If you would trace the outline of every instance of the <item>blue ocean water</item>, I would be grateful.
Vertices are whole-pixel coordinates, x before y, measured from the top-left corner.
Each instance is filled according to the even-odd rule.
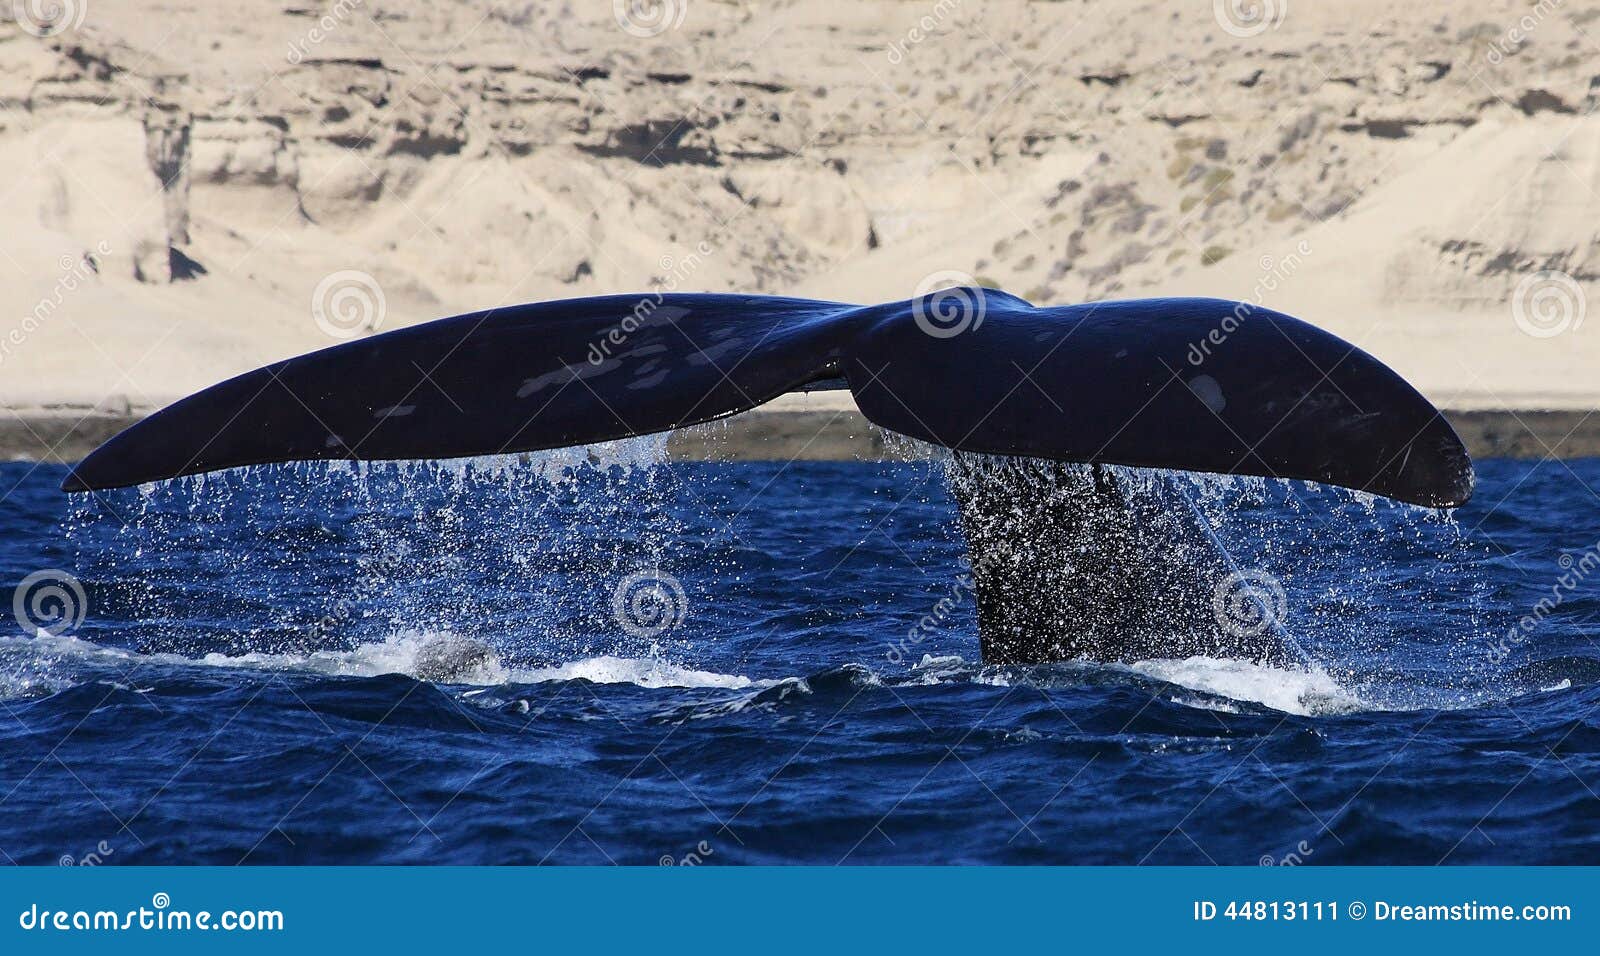
[[[56,490],[62,467],[0,464],[0,582],[20,587],[0,630],[0,859],[21,863],[1163,863],[1234,864],[1594,862],[1600,850],[1600,461],[1480,461],[1476,499],[1451,517],[1304,484],[1122,472],[1129,488],[1180,485],[1196,500],[1238,567],[1249,570],[1312,667],[1280,670],[1216,658],[1004,668],[982,664],[955,506],[938,462],[664,462],[659,440],[641,440],[517,461],[373,466],[279,465],[70,500]]]

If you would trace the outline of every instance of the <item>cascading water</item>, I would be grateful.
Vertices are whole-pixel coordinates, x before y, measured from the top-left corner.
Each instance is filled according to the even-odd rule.
[[[1208,528],[1186,489],[1104,467],[957,453],[950,459],[950,480],[959,503],[978,594],[978,610],[986,660],[997,663],[1039,663],[1077,659],[1125,661],[1205,655],[1284,666],[1305,654],[1279,624],[1281,595],[1229,594],[1228,590],[1245,582],[1225,547]]]
[[[469,634],[513,659],[551,663],[590,653],[649,651],[616,627],[607,604],[593,600],[621,576],[658,568],[683,524],[667,505],[676,493],[665,461],[665,435],[551,452],[442,462],[313,463],[261,466],[75,499],[65,532],[88,579],[117,582],[100,597],[139,622],[131,642],[136,648],[198,653],[306,654],[350,649],[398,634]],[[202,636],[169,628],[174,594],[197,580],[213,584],[218,631]]]
[[[550,452],[441,462],[313,463],[261,466],[75,499],[64,529],[87,580],[116,582],[96,589],[96,601],[127,617],[113,642],[132,649],[230,658],[263,654],[278,659],[376,648],[368,655],[426,679],[503,677],[501,665],[550,667],[598,656],[693,664],[719,636],[700,632],[692,643],[670,617],[691,600],[684,582],[717,581],[732,562],[709,544],[727,532],[709,504],[666,459],[666,434]],[[1481,597],[1460,530],[1448,515],[1309,483],[956,453],[886,434],[891,455],[933,458],[960,507],[949,533],[963,550],[988,664],[1084,658],[1127,663],[1202,658],[1313,672],[1374,706],[1417,706],[1479,699],[1501,675],[1461,646],[1482,642]],[[1385,663],[1400,642],[1426,641],[1439,662],[1425,687]],[[1374,540],[1438,566],[1438,574],[1395,576],[1364,552]],[[1434,606],[1451,627],[1419,629],[1391,611],[1420,604]],[[942,649],[922,637],[892,659],[910,663]],[[207,612],[187,614],[182,594],[206,586]]]

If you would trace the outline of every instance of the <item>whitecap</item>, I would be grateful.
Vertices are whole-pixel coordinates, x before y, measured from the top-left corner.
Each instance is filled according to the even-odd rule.
[[[1294,669],[1266,666],[1244,661],[1197,656],[1179,660],[1148,660],[1130,664],[1130,669],[1138,673],[1192,690],[1237,701],[1258,704],[1286,713],[1307,716],[1320,716],[1378,709],[1341,685],[1322,668]]]
[[[737,689],[768,686],[773,682],[753,680],[747,676],[695,669],[657,658],[632,658],[602,655],[544,667],[518,668],[508,666],[486,641],[449,631],[407,630],[350,649],[294,653],[282,652],[210,653],[196,659],[170,653],[140,654],[71,637],[42,634],[36,638],[0,638],[1,662],[15,665],[0,669],[0,699],[52,692],[79,682],[73,671],[97,660],[114,661],[119,671],[133,662],[171,666],[270,671],[295,671],[334,676],[369,677],[398,673],[428,682],[482,687],[579,679],[608,684],[630,683],[647,688],[704,688]]]
[[[756,682],[745,676],[698,670],[679,666],[659,659],[628,658],[603,655],[544,668],[512,671],[510,675],[511,680],[518,683],[534,683],[581,679],[604,684],[630,683],[647,688],[706,688],[739,689],[754,686]]]

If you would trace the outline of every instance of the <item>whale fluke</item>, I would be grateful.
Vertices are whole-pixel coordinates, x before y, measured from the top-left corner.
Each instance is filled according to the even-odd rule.
[[[1383,363],[1325,331],[1274,311],[1218,299],[1151,299],[1039,308],[1003,292],[973,287],[873,307],[760,295],[650,294],[543,302],[441,319],[290,358],[215,385],[162,410],[113,437],[76,466],[62,485],[68,492],[119,487],[239,466],[298,460],[435,459],[549,449],[668,430],[748,410],[787,392],[812,387],[848,387],[868,419],[885,428],[963,452],[1312,480],[1433,507],[1459,506],[1472,494],[1471,460],[1451,427],[1432,405]]]

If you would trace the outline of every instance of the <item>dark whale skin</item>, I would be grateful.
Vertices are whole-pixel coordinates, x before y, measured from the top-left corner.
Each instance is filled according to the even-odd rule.
[[[730,294],[641,294],[536,303],[440,319],[287,359],[220,383],[163,409],[112,438],[77,465],[62,485],[68,492],[118,487],[240,466],[283,461],[433,459],[540,450],[663,431],[742,412],[809,383],[844,380],[866,416],[882,427],[957,450],[1047,459],[1314,480],[1432,507],[1462,505],[1472,493],[1471,458],[1443,416],[1396,373],[1355,346],[1300,320],[1259,307],[1218,299],[1147,299],[1040,308],[996,290],[965,289],[876,306]],[[925,320],[952,292],[963,296],[971,312],[959,334],[930,335]]]

